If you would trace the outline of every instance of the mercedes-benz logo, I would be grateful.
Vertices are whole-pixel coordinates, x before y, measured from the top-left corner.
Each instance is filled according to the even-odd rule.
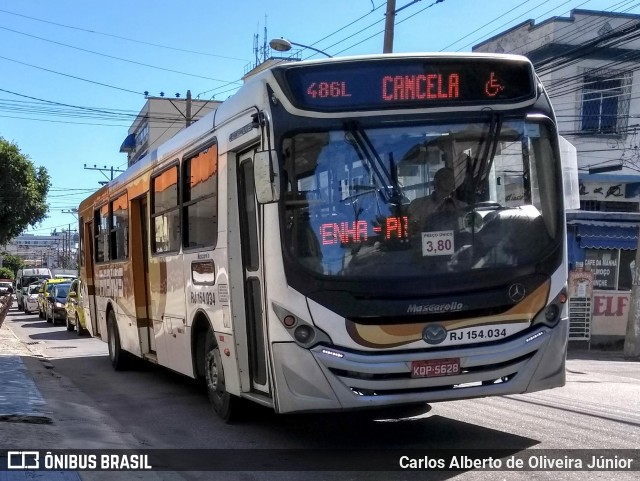
[[[424,328],[422,335],[424,341],[429,344],[433,345],[438,344],[442,342],[446,339],[447,335],[447,330],[442,326],[438,324],[428,325],[428,326]]]
[[[526,291],[525,287],[521,283],[517,283],[511,285],[508,292],[509,298],[514,302],[518,302],[525,298]]]

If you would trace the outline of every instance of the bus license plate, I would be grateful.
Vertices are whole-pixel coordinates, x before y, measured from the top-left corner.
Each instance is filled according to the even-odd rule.
[[[414,378],[434,377],[456,375],[460,373],[460,362],[459,358],[449,358],[445,359],[413,361],[411,361],[411,377]]]

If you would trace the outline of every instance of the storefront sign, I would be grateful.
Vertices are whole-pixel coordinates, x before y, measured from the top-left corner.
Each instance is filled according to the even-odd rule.
[[[628,319],[631,293],[628,291],[611,291],[593,290],[593,307],[591,329],[591,335],[625,336]]]
[[[638,202],[640,199],[635,195],[640,194],[636,189],[631,189],[628,196],[626,190],[627,185],[623,183],[607,182],[586,182],[580,181],[579,186],[580,201],[594,200],[599,201],[634,202]]]
[[[586,251],[586,258],[584,263],[585,269],[593,272],[595,276],[593,284],[593,288],[612,289],[617,289],[616,283],[618,271],[618,250],[608,249],[591,249]]]

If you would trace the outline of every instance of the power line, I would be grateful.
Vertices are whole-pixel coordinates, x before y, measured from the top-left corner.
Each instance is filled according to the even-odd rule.
[[[44,71],[86,82],[98,85],[109,88],[115,89],[126,92],[133,93],[139,95],[144,93],[140,92],[99,82],[68,74],[49,69],[6,57],[0,55],[0,59],[1,59]]]
[[[620,28],[616,29],[609,33],[577,46],[565,53],[559,58],[553,58],[546,61],[536,63],[537,72],[540,74],[550,73],[578,62],[598,49],[615,46],[636,39],[640,33],[640,23],[630,21]]]
[[[172,69],[152,65],[107,54],[99,52],[52,40],[23,32],[6,27],[0,26],[0,29],[46,42],[51,43],[73,49],[100,56],[112,59],[145,67],[168,72],[198,78],[220,82],[228,82],[223,80],[191,73],[184,72]]]
[[[492,23],[503,17],[522,6],[531,0],[526,0],[515,7],[501,15],[497,17],[473,31],[441,49],[440,52],[444,51],[450,47],[451,47],[457,43],[477,32],[483,29]]]
[[[439,3],[441,3],[445,0],[435,0],[435,1],[422,9],[407,17],[401,20],[396,22],[395,25],[398,25],[423,12]],[[336,53],[335,55],[338,55],[354,47],[385,32],[382,30]],[[379,23],[384,19],[374,23],[337,43],[331,46],[337,45],[358,34]]]
[[[384,2],[376,7],[372,2],[372,10],[349,23],[311,44],[312,47],[340,32],[362,20],[386,4]],[[313,54],[306,58],[307,59],[317,55],[317,53],[313,53]],[[380,20],[372,24],[374,25],[380,22]],[[304,47],[302,50],[305,51]],[[331,48],[330,46],[326,48]]]
[[[572,23],[559,28],[555,31],[555,35],[564,30],[569,30],[566,34],[553,38],[557,42],[564,41],[569,42],[572,37],[579,35],[583,35],[586,33],[594,30],[605,23],[609,20],[595,17],[586,22],[579,31],[572,27],[576,26]],[[603,11],[613,11],[614,8],[620,8],[636,0],[624,0],[614,5]],[[537,41],[537,39],[533,39],[504,53],[513,53],[515,49],[523,51],[525,47]],[[590,2],[592,0],[587,0],[587,1],[560,15],[563,15],[571,12],[577,8]],[[640,3],[636,3],[625,10],[622,10],[621,13],[625,13],[633,9]],[[539,19],[541,17],[537,17],[535,20]]]
[[[224,59],[241,61],[246,62],[247,60],[234,57],[220,55],[203,52],[180,48],[154,43],[130,38],[98,31],[59,23],[17,13],[1,9],[0,12],[20,17],[39,22],[84,32],[118,39],[165,49],[199,55]]]
[[[461,50],[479,42],[481,39],[489,37],[493,33],[502,29],[507,26],[511,24],[518,19],[550,2],[552,0],[546,0],[538,5],[524,12],[516,17],[497,27],[486,34],[471,42],[457,49],[457,51],[461,51]],[[570,0],[568,0],[561,5],[568,4]]]
[[[4,89],[0,89],[0,91],[21,97],[56,106],[80,110],[73,116],[78,117],[98,118],[112,120],[121,120],[126,121],[139,116],[139,114],[131,111],[115,110],[109,110],[75,105],[52,101],[35,97]],[[172,124],[177,120],[182,118],[176,115],[165,115],[163,116],[150,116],[149,119],[160,123],[167,122]],[[35,113],[51,114],[52,110],[46,109],[37,111]],[[56,113],[62,115],[73,111],[67,111],[63,110]]]
[[[47,119],[41,119],[26,117],[11,116],[5,115],[0,115],[0,118],[7,118],[19,120],[23,120],[40,122],[53,123],[68,124],[77,125],[96,126],[100,126],[124,128],[128,127],[128,125],[122,124],[107,124],[87,122],[78,122],[57,120]]]

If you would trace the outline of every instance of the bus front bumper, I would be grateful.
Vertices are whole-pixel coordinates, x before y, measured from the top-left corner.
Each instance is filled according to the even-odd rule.
[[[565,364],[568,335],[568,319],[562,319],[554,329],[542,325],[500,343],[436,351],[405,351],[401,353],[385,352],[348,351],[333,347],[317,346],[310,350],[304,349],[293,343],[273,343],[273,355],[277,395],[276,410],[280,412],[348,410],[421,403],[530,392],[561,386],[565,384]],[[411,378],[411,362],[435,360],[444,358],[459,358],[461,372],[456,375],[421,378]]]

